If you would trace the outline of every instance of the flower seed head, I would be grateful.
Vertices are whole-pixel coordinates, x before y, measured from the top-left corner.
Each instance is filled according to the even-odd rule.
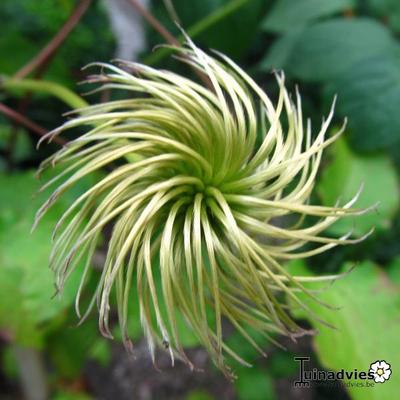
[[[181,60],[208,78],[210,89],[170,71],[158,70],[135,63],[121,62],[116,65],[98,64],[102,73],[89,77],[89,81],[102,83],[101,89],[125,90],[135,95],[127,99],[106,102],[79,110],[78,115],[47,136],[50,140],[59,133],[75,127],[84,127],[86,132],[55,154],[41,166],[62,165],[64,170],[44,186],[60,183],[53,194],[38,212],[38,220],[57,199],[86,175],[105,168],[110,171],[71,204],[56,226],[50,263],[55,272],[57,286],[61,291],[68,276],[74,272],[82,275],[76,302],[79,317],[85,318],[94,306],[98,308],[100,329],[105,336],[112,336],[109,325],[110,297],[115,295],[124,342],[129,346],[128,329],[129,309],[134,301],[139,303],[140,319],[153,359],[156,345],[163,346],[173,357],[179,357],[191,365],[182,348],[177,321],[182,318],[205,347],[218,367],[227,373],[226,355],[246,364],[223,340],[223,320],[228,322],[258,349],[257,344],[249,333],[250,328],[268,337],[272,334],[283,334],[293,337],[307,333],[290,316],[290,303],[301,307],[318,319],[303,300],[305,294],[316,301],[317,297],[302,283],[323,278],[294,277],[281,263],[287,260],[309,257],[339,245],[356,242],[347,236],[336,239],[324,236],[322,232],[340,218],[364,212],[351,208],[357,197],[343,206],[327,207],[309,204],[323,150],[341,134],[344,128],[327,139],[327,132],[333,116],[333,107],[317,132],[312,135],[311,124],[304,121],[299,92],[292,98],[285,87],[284,74],[275,73],[280,93],[275,103],[239,66],[222,54],[208,55],[189,41],[186,47],[174,49]],[[93,297],[84,313],[80,312],[80,296],[91,273],[94,253],[106,235],[106,258]],[[104,235],[106,226],[112,226],[111,234]],[[304,244],[315,245],[304,250]]]

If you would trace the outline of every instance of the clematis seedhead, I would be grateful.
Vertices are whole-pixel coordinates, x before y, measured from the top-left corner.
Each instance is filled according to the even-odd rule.
[[[218,52],[208,55],[189,40],[183,48],[172,48],[177,57],[207,78],[209,87],[175,73],[121,60],[113,65],[98,63],[90,66],[100,68],[100,74],[88,77],[89,82],[102,84],[97,90],[121,90],[129,93],[128,99],[110,101],[78,110],[72,118],[45,137],[50,140],[62,132],[78,127],[86,131],[44,162],[41,169],[60,164],[62,171],[44,186],[59,185],[38,212],[36,223],[54,202],[86,176],[99,170],[107,171],[65,211],[55,228],[50,264],[55,273],[57,288],[61,291],[67,278],[73,273],[82,275],[76,298],[76,309],[80,318],[85,319],[94,307],[98,309],[100,330],[105,336],[112,337],[109,323],[111,298],[115,296],[119,321],[126,346],[131,347],[128,331],[130,318],[139,318],[154,361],[156,346],[167,347],[173,361],[176,356],[193,367],[182,346],[177,321],[183,319],[221,370],[230,375],[226,359],[231,358],[248,365],[224,340],[223,324],[230,324],[262,353],[250,332],[258,332],[273,341],[277,333],[293,338],[309,333],[294,321],[290,313],[292,306],[302,307],[312,318],[318,319],[304,300],[320,301],[308,285],[314,281],[333,280],[339,276],[304,277],[293,276],[283,263],[288,260],[306,258],[344,244],[356,243],[365,238],[350,239],[352,233],[339,238],[323,236],[324,230],[341,218],[358,215],[369,210],[353,209],[358,194],[348,203],[331,207],[309,204],[324,149],[342,135],[345,125],[331,137],[327,135],[334,111],[334,105],[318,130],[312,133],[310,121],[303,121],[301,100],[298,90],[292,98],[286,88],[283,73],[275,73],[279,93],[275,102],[234,62]],[[94,252],[101,246],[106,249],[106,257],[100,273],[95,271],[98,282],[87,308],[81,312],[80,299],[92,272]],[[139,315],[132,315],[129,310],[135,302],[139,304]]]

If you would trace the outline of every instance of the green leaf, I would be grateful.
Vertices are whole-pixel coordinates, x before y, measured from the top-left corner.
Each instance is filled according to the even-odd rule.
[[[347,70],[355,64],[374,56],[391,55],[396,51],[397,45],[387,29],[382,25],[371,19],[359,18],[350,20],[338,18],[324,22],[320,22],[298,31],[296,36],[289,32],[288,36],[284,36],[276,42],[260,65],[262,69],[283,68],[294,77],[311,81],[322,81],[332,79]],[[275,56],[280,53],[287,54],[285,58]]]
[[[397,398],[400,381],[400,377],[396,369],[400,364],[400,352],[397,351],[400,334],[400,326],[398,322],[400,314],[400,288],[390,281],[385,273],[379,268],[370,262],[364,262],[356,267],[351,273],[337,282],[319,296],[322,301],[332,305],[342,307],[338,310],[331,310],[310,302],[310,305],[324,321],[334,325],[336,329],[318,325],[319,334],[314,337],[315,349],[323,366],[331,370],[348,370],[368,371],[370,364],[377,360],[384,360],[392,365],[393,372],[389,380],[381,384],[377,383],[372,387],[348,387],[349,391],[353,400],[377,400]],[[349,266],[345,266],[343,270],[348,270]]]
[[[354,7],[354,0],[331,0],[327,1],[315,0],[279,0],[274,5],[270,12],[263,22],[262,26],[265,30],[275,32],[282,33],[290,31],[295,28],[301,27],[306,25],[311,21],[335,14],[341,11]]]
[[[342,235],[354,229],[354,235],[360,236],[374,227],[378,229],[388,228],[391,224],[391,219],[400,205],[400,193],[397,181],[396,171],[389,158],[384,155],[377,155],[363,156],[353,153],[347,145],[342,137],[331,148],[332,161],[323,172],[317,189],[322,199],[323,204],[332,206],[340,197],[342,205],[355,195],[362,184],[364,185],[362,193],[354,207],[361,208],[366,208],[378,203],[377,210],[352,218],[343,218],[331,227],[330,231],[336,235]]]
[[[32,172],[11,175],[0,175],[0,185],[2,192],[0,202],[0,327],[13,337],[17,343],[28,346],[37,346],[41,344],[43,323],[52,319],[68,306],[73,300],[79,279],[79,274],[73,273],[61,297],[52,299],[54,292],[53,275],[47,266],[51,247],[51,236],[52,230],[64,207],[68,204],[71,197],[67,196],[51,209],[34,232],[30,234],[35,212],[48,196],[48,192],[35,195],[39,185]]]
[[[287,66],[292,55],[295,51],[299,38],[304,30],[304,27],[297,27],[290,31],[272,44],[265,58],[261,62],[258,67],[258,68],[262,70],[267,71],[275,69],[283,69],[288,70]]]
[[[23,281],[24,276],[21,270],[14,268],[6,268],[2,262],[0,253],[0,328],[16,342],[23,345],[34,346],[40,346],[42,342],[42,337],[39,330],[36,327],[35,317],[24,301],[24,287],[27,285]],[[4,246],[3,242],[0,246]]]
[[[271,48],[267,56],[260,65],[261,69],[284,68],[291,76],[310,81],[326,81],[325,94],[331,99],[334,94],[338,95],[338,114],[348,117],[351,130],[350,139],[354,148],[360,151],[376,151],[400,144],[400,115],[397,110],[400,99],[400,46],[395,42],[387,29],[382,25],[370,19],[358,19],[349,20],[339,19],[318,23],[310,27],[294,29],[277,41]]]
[[[400,147],[400,115],[399,111],[400,95],[400,47],[398,47],[397,55],[390,55],[383,57],[376,57],[362,61],[346,72],[331,81],[326,90],[329,98],[334,93],[338,93],[338,113],[349,118],[350,137],[353,147],[360,151],[373,151],[385,149],[391,146]]]

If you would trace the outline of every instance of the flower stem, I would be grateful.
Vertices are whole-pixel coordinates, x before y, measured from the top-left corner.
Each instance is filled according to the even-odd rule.
[[[157,20],[139,1],[135,0],[127,0],[137,11],[169,44],[180,47],[180,42]]]
[[[30,91],[38,93],[43,93],[52,95],[58,98],[62,101],[69,106],[74,109],[86,107],[88,104],[85,100],[75,93],[67,88],[59,84],[53,82],[40,80],[30,79],[25,79],[3,78],[0,82],[0,88],[10,91],[21,90],[26,91]]]

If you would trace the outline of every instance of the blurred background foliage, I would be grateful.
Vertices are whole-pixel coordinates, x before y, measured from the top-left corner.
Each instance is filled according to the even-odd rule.
[[[212,366],[182,321],[180,328],[185,344],[204,372],[190,373],[181,365],[171,369],[161,353],[162,373],[156,371],[148,360],[139,320],[130,327],[137,349],[133,360],[121,348],[116,327],[114,343],[100,337],[95,316],[77,329],[73,301],[77,283],[73,276],[61,298],[54,298],[53,278],[47,267],[52,227],[63,208],[78,193],[72,193],[56,206],[33,234],[29,234],[35,211],[47,193],[36,194],[39,186],[33,172],[44,158],[57,148],[57,143],[35,149],[38,137],[32,130],[0,113],[0,398],[57,399],[176,399],[199,400],[222,399],[257,400],[280,399],[395,399],[400,390],[398,339],[400,335],[400,220],[399,216],[400,126],[400,2],[396,0],[155,0],[146,3],[151,13],[179,39],[180,33],[173,21],[175,17],[201,47],[218,49],[233,58],[253,76],[274,99],[277,90],[271,70],[284,69],[291,90],[299,85],[305,112],[315,126],[327,114],[334,95],[338,95],[336,127],[348,118],[346,134],[326,151],[314,201],[331,206],[339,197],[344,201],[352,197],[362,183],[364,188],[359,201],[360,207],[379,203],[376,211],[355,220],[336,223],[328,233],[338,236],[352,228],[357,235],[375,227],[374,235],[361,244],[335,249],[300,263],[288,263],[288,269],[310,275],[344,271],[355,265],[354,271],[320,295],[327,303],[343,307],[336,312],[316,308],[317,312],[338,329],[321,327],[300,314],[296,317],[321,331],[315,338],[292,343],[279,339],[286,351],[259,340],[270,356],[264,360],[235,333],[227,332],[228,342],[255,366],[250,369],[234,365],[238,380],[228,383]],[[80,21],[41,72],[16,81],[13,76],[53,38],[80,2],[71,0],[2,0],[0,6],[0,102],[48,130],[63,122],[62,114],[82,101],[77,95],[85,91],[76,84],[86,76],[80,67],[93,61],[108,61],[115,57],[119,38],[110,25],[110,9],[125,1],[126,16],[137,12],[127,0],[92,1]],[[311,356],[311,366],[329,370],[351,369],[366,370],[374,360],[383,359],[392,364],[393,374],[389,382],[372,388],[293,388],[299,367],[292,358],[297,355]],[[135,56],[145,63],[191,75],[190,71],[169,57],[165,48],[152,52],[154,46],[165,41],[148,25],[143,23],[146,42],[141,44],[142,51]],[[85,98],[90,102],[101,101],[100,94]],[[35,86],[25,78],[36,78]]]

